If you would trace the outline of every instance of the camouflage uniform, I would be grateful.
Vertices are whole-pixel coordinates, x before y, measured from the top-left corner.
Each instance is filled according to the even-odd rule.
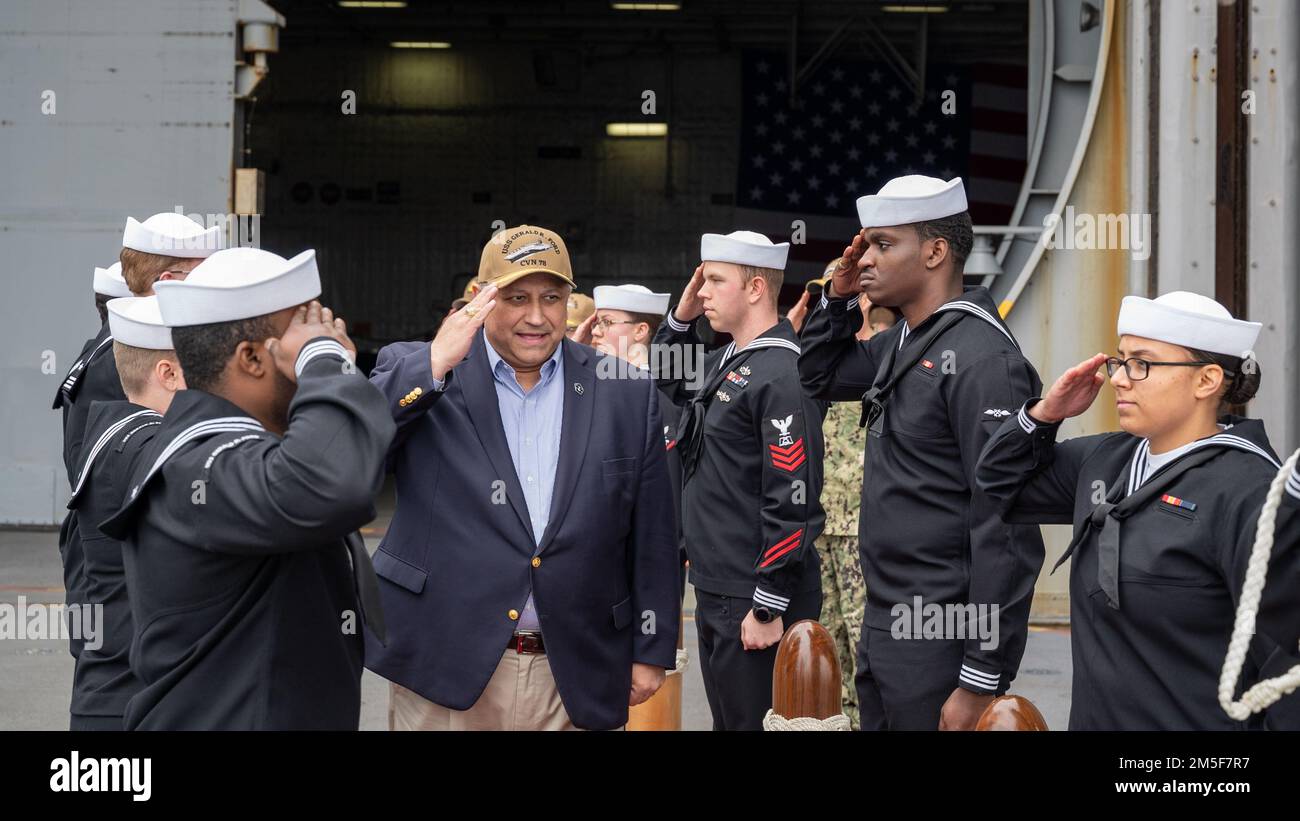
[[[832,403],[823,425],[825,445],[824,480],[821,501],[826,517],[825,529],[816,544],[821,560],[823,606],[821,621],[833,638],[841,670],[843,711],[850,719],[854,729],[859,728],[855,679],[856,649],[863,619],[865,591],[858,550],[858,530],[866,430],[858,426],[861,409],[857,402]]]

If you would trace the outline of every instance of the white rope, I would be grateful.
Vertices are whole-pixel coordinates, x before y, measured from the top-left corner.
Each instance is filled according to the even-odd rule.
[[[851,730],[849,717],[843,714],[833,715],[823,720],[809,717],[797,717],[788,719],[769,709],[763,719],[762,726],[765,731],[847,731]]]
[[[1232,700],[1255,628],[1257,614],[1267,574],[1269,557],[1273,547],[1276,516],[1285,484],[1300,457],[1300,450],[1296,450],[1286,461],[1270,486],[1258,520],[1254,544],[1248,564],[1233,631],[1219,682],[1219,703],[1231,718],[1240,722],[1265,709],[1300,686],[1300,665],[1296,665],[1278,677],[1257,683],[1244,693],[1239,701]]]

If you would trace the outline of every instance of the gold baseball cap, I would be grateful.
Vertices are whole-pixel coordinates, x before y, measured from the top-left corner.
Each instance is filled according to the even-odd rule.
[[[595,304],[592,297],[573,291],[568,298],[567,307],[567,317],[566,324],[568,330],[572,330],[596,312]]]
[[[563,241],[557,233],[544,228],[526,225],[500,230],[488,241],[483,250],[477,279],[483,284],[492,284],[500,288],[533,273],[549,273],[571,286],[575,286],[569,256]]]

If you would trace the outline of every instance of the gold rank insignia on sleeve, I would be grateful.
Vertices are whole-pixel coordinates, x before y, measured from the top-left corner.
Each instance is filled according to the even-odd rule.
[[[400,407],[405,407],[415,402],[423,393],[422,388],[418,387],[409,392],[399,403]]]

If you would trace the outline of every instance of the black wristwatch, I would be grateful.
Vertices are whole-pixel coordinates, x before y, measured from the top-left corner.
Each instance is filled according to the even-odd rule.
[[[780,615],[775,613],[767,607],[763,605],[753,605],[752,610],[757,621],[764,624],[769,623]]]

